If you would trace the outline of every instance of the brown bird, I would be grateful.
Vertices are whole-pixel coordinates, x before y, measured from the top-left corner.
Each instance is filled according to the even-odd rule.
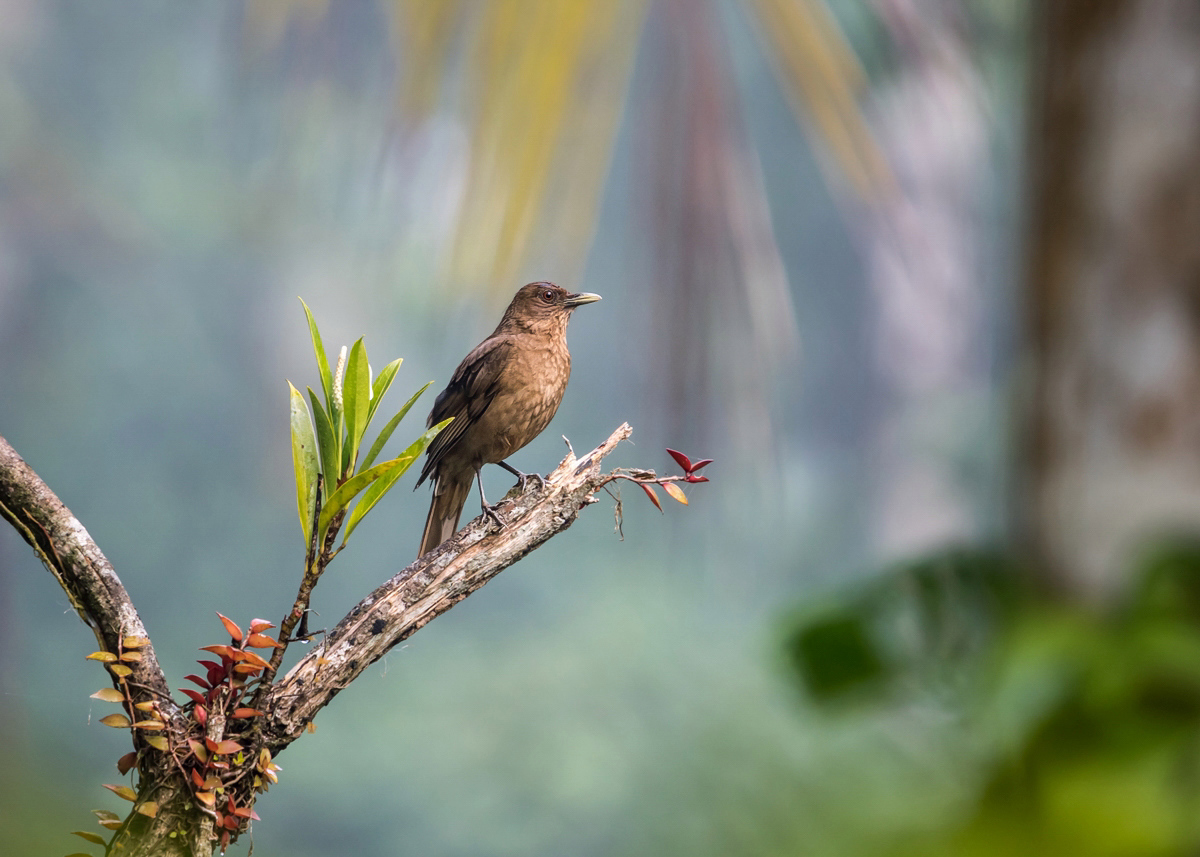
[[[430,443],[417,487],[428,477],[433,480],[433,496],[418,555],[424,555],[457,532],[458,522],[473,479],[477,480],[483,513],[505,526],[484,495],[480,474],[483,464],[496,463],[517,476],[523,490],[528,478],[543,479],[537,474],[523,474],[503,460],[529,443],[547,427],[562,400],[570,375],[571,363],[566,341],[566,326],[575,307],[601,299],[593,293],[570,293],[549,281],[527,284],[517,292],[495,331],[467,355],[435,402],[426,425],[431,426],[453,416],[453,421]]]

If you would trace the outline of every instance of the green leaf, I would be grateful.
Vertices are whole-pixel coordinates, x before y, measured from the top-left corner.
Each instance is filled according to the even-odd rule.
[[[360,470],[365,470],[371,466],[396,428],[422,394],[432,383],[433,383],[432,379],[418,390],[406,403],[401,409],[388,423],[380,433],[360,466]]]
[[[323,493],[323,498],[328,496],[331,490],[331,486],[336,486],[337,480],[341,474],[338,470],[340,459],[337,442],[329,415],[320,404],[314,391],[309,386],[308,391],[313,410],[316,426],[316,431],[320,450],[321,470],[325,477]]]
[[[406,471],[425,449],[428,444],[454,418],[450,418],[439,423],[427,431],[412,444],[399,456],[391,462],[398,464],[395,468],[374,481],[366,491],[347,520],[342,542],[343,546],[357,525]]]
[[[367,426],[371,394],[371,385],[368,361],[362,337],[351,347],[346,365],[343,392],[346,427],[346,445],[342,452],[343,460],[343,472],[351,472],[357,457],[358,449]]]
[[[323,546],[330,522],[335,514],[348,505],[354,497],[376,479],[398,466],[400,458],[381,463],[348,479],[334,490],[322,508],[318,524],[318,547]]]
[[[99,835],[89,831],[74,831],[71,833],[92,843],[101,845],[103,846],[107,844],[107,841]]]
[[[305,302],[301,299],[307,319],[327,407],[332,411],[332,375],[326,354],[315,319]]]
[[[370,406],[367,419],[369,425],[384,396],[388,391],[397,372],[403,361],[403,358],[398,358],[385,366],[375,379],[372,386],[372,393]]]
[[[289,382],[292,450],[297,492],[298,512],[301,522],[306,544],[311,540],[311,525],[315,500],[315,493],[318,471],[316,443],[309,414],[302,395]]]

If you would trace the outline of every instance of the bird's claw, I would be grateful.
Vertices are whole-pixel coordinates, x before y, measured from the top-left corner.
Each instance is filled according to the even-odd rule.
[[[548,483],[545,477],[537,473],[525,473],[503,461],[497,463],[518,478],[519,493],[524,493],[529,479],[537,479],[540,489],[545,489]]]
[[[507,524],[496,511],[494,506],[487,504],[483,504],[482,507],[484,517],[489,518],[496,523],[497,527],[502,530],[506,528]]]
[[[518,476],[518,483],[521,493],[525,492],[528,481],[532,479],[537,481],[539,488],[544,490],[548,484],[547,479],[539,473],[520,473]]]

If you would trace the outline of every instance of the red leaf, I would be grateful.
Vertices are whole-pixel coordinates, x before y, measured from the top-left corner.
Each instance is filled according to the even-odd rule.
[[[235,641],[240,642],[243,637],[243,633],[237,624],[225,616],[217,612],[217,614],[226,630]]]
[[[224,659],[233,659],[233,653],[234,649],[228,645],[211,645],[200,648],[199,650],[211,652],[218,655]]]
[[[255,717],[264,714],[261,710],[245,707],[239,707],[234,710],[232,717],[236,719],[246,719]]]
[[[197,769],[192,769],[191,774],[191,778],[197,790],[202,790],[204,785],[204,779]]]
[[[137,755],[135,752],[130,752],[119,758],[117,762],[117,767],[120,774],[124,775],[136,765]]]
[[[215,744],[208,739],[206,743],[211,751],[220,755],[232,755],[242,750],[242,745],[236,741],[231,739],[227,739]]]
[[[243,660],[248,664],[261,668],[265,668],[269,666],[268,662],[260,656],[255,653],[247,651],[243,653],[244,657]]]
[[[224,681],[228,674],[227,670],[223,667],[211,667],[208,669],[207,676],[211,685],[215,686]]]
[[[663,513],[663,508],[655,492],[652,487],[644,483],[638,483],[646,493],[647,495],[659,511]]]
[[[205,698],[202,694],[190,688],[180,688],[179,691],[183,693],[196,703],[201,704],[204,702]],[[198,678],[197,676],[192,678]]]
[[[224,818],[224,826],[231,831],[236,831],[240,825],[240,821],[236,816],[227,814]]]
[[[268,648],[282,647],[282,645],[269,636],[259,633],[254,633],[249,636],[246,644],[253,647]]]
[[[206,679],[194,674],[185,675],[185,679],[191,681],[196,684],[205,689],[210,689],[211,685]]]
[[[267,629],[274,628],[275,624],[263,619],[253,619],[250,624],[250,634],[259,633]]]
[[[700,483],[710,481],[708,477],[702,476],[696,476],[690,473],[685,476],[685,481],[689,483]]]
[[[703,468],[714,461],[714,459],[704,459],[697,462],[693,463],[689,472],[694,472],[699,470]]]
[[[681,452],[668,448],[666,450],[685,472],[690,472],[694,469],[689,457]]]
[[[193,710],[193,714],[197,722],[202,728],[206,726],[207,718],[207,711],[203,705],[196,705]]]

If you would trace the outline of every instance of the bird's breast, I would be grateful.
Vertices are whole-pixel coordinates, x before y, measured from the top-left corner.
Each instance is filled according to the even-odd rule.
[[[482,418],[491,430],[483,434],[493,439],[488,448],[481,450],[483,461],[496,462],[502,460],[530,442],[547,427],[561,403],[570,375],[570,358],[565,346],[526,342],[515,350],[500,379],[499,391]]]

